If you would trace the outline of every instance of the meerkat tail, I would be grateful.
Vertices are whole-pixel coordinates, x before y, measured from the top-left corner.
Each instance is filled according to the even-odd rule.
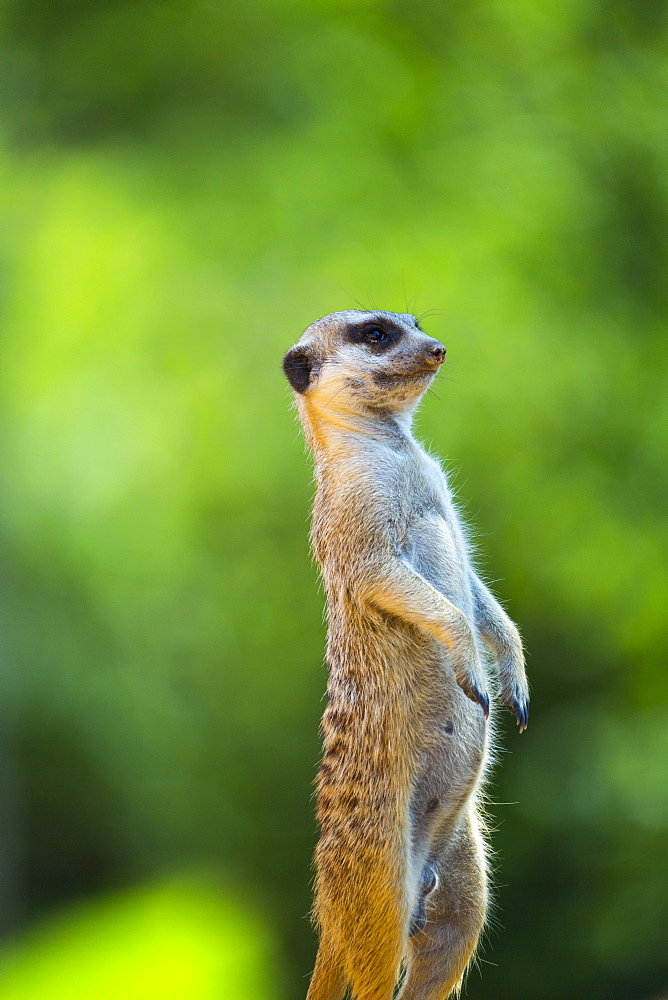
[[[406,948],[408,911],[403,894],[390,884],[392,873],[398,874],[396,860],[379,854],[371,869],[367,858],[354,877],[359,890],[355,897],[354,892],[341,891],[341,879],[334,885],[321,885],[318,895],[318,909],[326,919],[320,921],[322,948],[328,949],[328,941],[335,942],[333,953],[341,956],[336,965],[331,958],[323,960],[324,970],[320,972],[317,963],[307,1000],[339,1000],[341,987],[350,984],[355,1000],[391,1000]]]
[[[307,995],[307,1000],[341,1000],[347,986],[347,980],[341,960],[337,955],[328,949],[324,940],[319,947],[314,970],[311,979]]]
[[[355,1000],[391,1000],[407,945],[410,910],[407,888],[408,828],[408,804],[401,790],[407,783],[400,783],[386,759],[382,775],[366,773],[365,817],[349,804],[346,811],[340,808],[341,801],[350,801],[349,789],[334,794],[335,822],[328,823],[327,792],[321,795],[322,836],[316,852],[316,916],[320,931],[325,963],[327,955],[336,955],[346,984],[350,984]],[[309,994],[309,1000],[323,1000],[331,994],[317,991]]]

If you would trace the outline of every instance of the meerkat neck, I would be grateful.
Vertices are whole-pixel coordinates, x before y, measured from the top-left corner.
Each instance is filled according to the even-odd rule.
[[[362,436],[374,439],[384,444],[395,445],[412,440],[412,411],[404,411],[396,413],[370,410],[364,414],[342,411],[323,410],[305,401],[300,404],[301,415],[308,442],[314,453],[329,453],[347,450],[357,436]]]

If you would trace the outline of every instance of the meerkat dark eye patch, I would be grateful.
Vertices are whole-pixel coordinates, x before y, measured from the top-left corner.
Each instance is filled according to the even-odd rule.
[[[295,392],[303,393],[307,390],[310,384],[313,365],[313,359],[310,352],[304,347],[296,346],[289,350],[283,358],[283,371]]]
[[[381,353],[396,345],[403,335],[403,331],[392,324],[387,322],[369,322],[362,324],[351,324],[346,331],[346,339],[351,343],[358,344],[370,349],[375,353]]]

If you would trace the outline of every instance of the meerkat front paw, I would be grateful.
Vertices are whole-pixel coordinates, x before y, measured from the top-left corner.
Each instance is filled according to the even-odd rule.
[[[490,699],[487,687],[487,682],[480,659],[476,656],[464,662],[457,660],[453,663],[456,680],[459,686],[468,697],[482,708],[485,718],[489,718],[490,704]]]
[[[500,697],[505,706],[511,711],[516,718],[520,733],[527,729],[530,703],[528,685],[525,676],[508,679],[502,678]]]

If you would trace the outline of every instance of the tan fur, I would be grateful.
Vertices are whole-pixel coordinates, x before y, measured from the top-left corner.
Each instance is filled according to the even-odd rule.
[[[486,643],[497,662],[500,696],[525,729],[529,699],[518,630],[473,571],[468,546],[442,470],[411,436],[411,415],[443,359],[444,348],[421,331],[412,315],[352,310],[327,316],[312,325],[284,360],[285,371],[297,393],[300,418],[314,456],[317,488],[312,525],[313,548],[322,570],[328,605],[328,705],[323,717],[324,755],[317,782],[320,837],[316,852],[316,916],[320,931],[320,946],[307,1000],[339,1000],[349,985],[356,1000],[391,1000],[403,963],[407,964],[401,1000],[443,1000],[460,985],[485,919],[487,896],[484,847],[477,798],[488,755],[489,683],[481,644]]]

